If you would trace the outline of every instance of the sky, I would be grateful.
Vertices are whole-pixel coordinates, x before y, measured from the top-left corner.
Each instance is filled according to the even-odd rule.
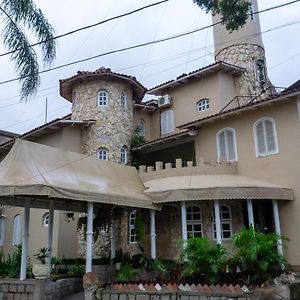
[[[59,95],[59,79],[64,79],[75,75],[78,70],[94,71],[102,66],[109,67],[113,71],[135,76],[145,87],[150,88],[188,72],[198,69],[214,62],[213,38],[212,29],[208,29],[178,39],[105,56],[50,72],[41,75],[41,83],[36,95],[25,102],[20,102],[19,91],[21,86],[16,82],[1,85],[2,81],[18,77],[14,67],[14,63],[9,56],[0,57],[0,129],[13,132],[22,133],[26,132],[45,123],[46,119],[45,113],[46,99],[48,103],[47,121],[61,117],[71,112],[71,104]],[[165,3],[117,20],[62,38],[57,41],[57,55],[52,67],[122,48],[174,35],[211,24],[211,16],[194,4],[192,0],[170,0]],[[273,84],[278,87],[287,87],[300,78],[300,41],[299,37],[300,27],[300,2],[285,7],[260,14],[260,20],[266,54],[269,76]],[[87,0],[83,1],[75,0],[35,0],[36,5],[41,8],[44,14],[55,29],[57,35],[130,11],[149,4],[157,2],[156,0]],[[259,10],[285,3],[291,0],[258,0]],[[0,53],[6,52],[0,41]],[[41,61],[40,70],[48,69]],[[31,41],[34,42],[34,37],[30,35]],[[36,48],[39,57],[41,52]]]

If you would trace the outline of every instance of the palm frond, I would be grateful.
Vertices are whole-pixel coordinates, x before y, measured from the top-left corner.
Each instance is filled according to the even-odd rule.
[[[42,49],[43,57],[44,62],[48,64],[52,62],[56,55],[56,43],[54,39],[54,30],[53,28],[45,17],[40,9],[36,7],[36,6],[32,0],[2,0],[2,4],[4,9],[11,15],[14,22],[17,23],[22,23],[28,27],[36,36],[39,42],[44,41],[41,45]]]
[[[11,53],[11,59],[16,61],[16,68],[20,76],[20,81],[22,84],[21,91],[21,95],[22,99],[27,99],[28,96],[34,94],[39,84],[39,77],[38,73],[39,69],[37,61],[36,53],[30,45],[23,31],[8,13],[1,7],[2,16],[6,17],[5,18],[5,26],[3,27],[2,36],[3,42],[6,47],[11,50],[16,52]]]

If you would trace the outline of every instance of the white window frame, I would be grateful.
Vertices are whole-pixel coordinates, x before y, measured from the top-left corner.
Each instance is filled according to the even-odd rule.
[[[262,157],[278,154],[279,152],[277,134],[275,120],[269,117],[265,117],[258,119],[253,125],[253,131],[255,148],[256,156],[257,158]],[[270,121],[272,124],[273,133],[274,139],[275,149],[272,151],[268,151],[268,146],[266,132],[266,128],[265,123],[266,121]],[[257,131],[257,126],[262,122],[263,124],[263,136],[264,140],[265,152],[263,153],[259,153],[259,149]]]
[[[101,160],[105,160],[108,161],[109,159],[109,153],[108,149],[104,148],[99,148],[97,152],[97,158]]]
[[[194,238],[195,237],[195,233],[200,233],[200,237],[203,237],[203,224],[202,209],[199,205],[191,204],[186,207],[186,215],[187,221],[186,219],[187,228],[187,232],[188,238],[190,237]],[[199,214],[198,212],[194,212],[192,208],[196,208],[200,210],[200,219],[194,219],[193,217],[196,213]],[[195,225],[200,225],[201,227],[201,231],[197,230],[195,230]],[[189,228],[188,230],[189,226],[193,228],[190,231]],[[191,219],[188,218],[188,215],[191,215]],[[188,211],[191,207],[191,213]],[[196,237],[198,237],[197,235]]]
[[[4,217],[0,215],[0,246],[3,246],[4,244],[5,227],[5,219]]]
[[[97,106],[100,107],[107,107],[108,105],[109,99],[108,92],[105,90],[100,90],[99,92],[98,90],[97,99]]]
[[[169,109],[171,110],[167,110],[161,113],[161,119],[160,117],[161,127],[161,134],[166,134],[170,133],[174,131],[174,115],[173,110]]]
[[[204,98],[202,99],[197,102],[197,110],[198,112],[202,112],[209,109],[210,107],[210,100],[208,98]]]
[[[50,218],[49,212],[48,212],[44,214],[42,220],[43,227],[48,227],[49,225],[49,219],[50,221],[49,217]]]
[[[145,137],[146,133],[146,124],[144,120],[142,119],[140,119],[139,124],[139,134],[144,137]]]
[[[238,161],[237,147],[236,138],[236,133],[235,129],[228,127],[226,127],[217,132],[216,137],[217,146],[217,150],[218,162],[220,162],[222,158],[221,155],[220,143],[219,139],[220,135],[224,132],[225,136],[225,142],[226,160],[229,162],[234,162]],[[229,131],[233,133],[233,145],[235,154],[235,158],[233,159],[229,159],[229,154],[228,141],[227,132]]]
[[[123,164],[127,164],[128,162],[128,150],[126,146],[123,146],[120,151],[120,162]]]
[[[16,214],[14,217],[13,222],[13,230],[12,245],[16,246],[21,244],[22,240],[22,216],[20,214]]]
[[[124,91],[122,91],[121,93],[120,100],[122,109],[123,108],[127,108],[128,104],[128,97],[126,92]]]
[[[220,217],[221,235],[221,239],[224,240],[231,240],[233,234],[232,231],[232,215],[230,206],[223,204],[221,204],[220,207]],[[212,226],[213,240],[216,241],[216,228],[215,215],[214,206],[212,206]],[[229,224],[230,229],[228,230],[224,230],[222,226],[226,224]],[[230,217],[231,218],[223,218],[223,213],[229,213]],[[230,237],[224,238],[224,232],[230,232]],[[223,209],[224,208],[228,209],[228,211],[224,212]]]
[[[135,210],[134,210],[129,214],[128,219],[128,226],[129,232],[128,230],[129,236],[129,244],[137,244],[137,237],[135,225],[137,215],[137,211]]]

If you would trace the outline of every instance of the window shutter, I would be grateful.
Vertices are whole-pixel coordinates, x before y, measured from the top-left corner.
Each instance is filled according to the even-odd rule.
[[[257,149],[258,155],[264,155],[266,152],[266,148],[264,136],[264,130],[263,121],[259,122],[256,127],[256,131]]]
[[[232,130],[228,130],[226,131],[227,135],[227,151],[228,149],[227,157],[229,161],[235,161],[236,159],[235,147],[234,142],[234,134]]]
[[[270,120],[266,120],[265,123],[265,128],[266,142],[267,152],[270,153],[275,152],[276,150],[275,137],[273,124]]]
[[[219,134],[218,138],[219,154],[219,160],[226,159],[227,159],[226,150],[225,134],[224,130],[223,132]]]

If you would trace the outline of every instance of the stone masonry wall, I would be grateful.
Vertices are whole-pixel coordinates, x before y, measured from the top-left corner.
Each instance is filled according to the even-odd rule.
[[[220,51],[216,56],[216,61],[222,61],[247,69],[242,75],[235,77],[235,91],[237,96],[242,96],[253,95],[251,96],[259,95],[262,91],[259,80],[259,75],[257,66],[255,65],[258,59],[263,59],[265,62],[265,52],[263,48],[257,45],[249,44],[240,44],[227,47]],[[266,83],[262,89],[272,86],[268,78],[267,71],[266,62],[265,65]],[[245,104],[244,102],[239,104]]]
[[[82,153],[87,154],[95,154],[100,147],[107,148],[109,152],[109,158],[111,161],[120,162],[120,151],[123,145],[129,149],[133,128],[133,113],[132,92],[131,88],[120,82],[111,80],[99,79],[76,85],[73,91],[73,95],[72,120],[85,120],[92,119],[97,121],[84,130],[82,138]],[[106,90],[109,96],[108,107],[97,107],[97,95],[100,90]],[[121,92],[125,92],[128,98],[127,107],[121,107]]]

